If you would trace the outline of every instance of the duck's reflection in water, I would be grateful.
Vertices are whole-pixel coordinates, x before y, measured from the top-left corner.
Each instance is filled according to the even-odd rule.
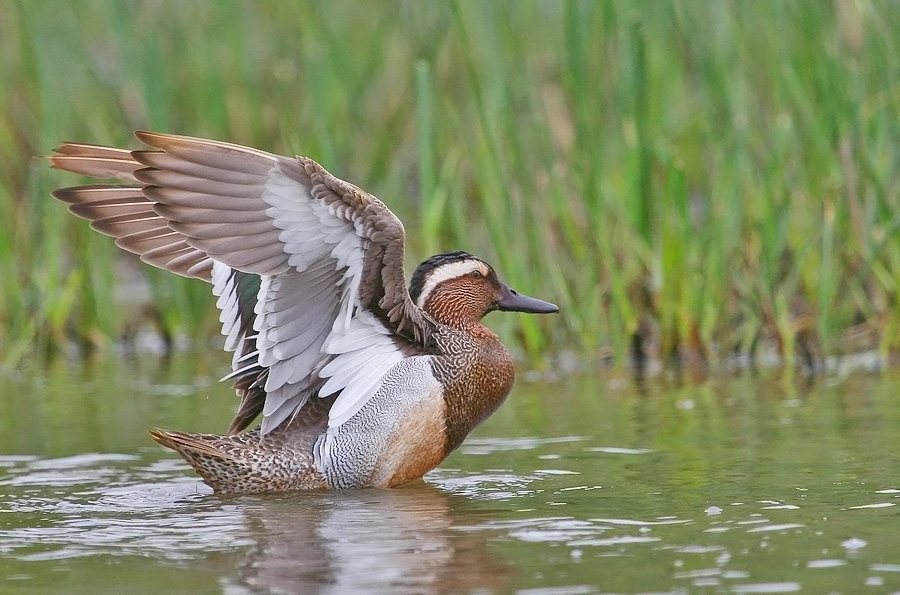
[[[278,497],[242,498],[249,531],[255,544],[238,567],[237,574],[223,585],[228,592],[321,593],[389,592],[393,593],[456,592],[482,588],[498,592],[512,575],[512,567],[485,551],[485,543],[494,532],[462,530],[479,525],[479,521],[470,501],[462,497],[449,495],[422,481],[408,487],[391,490],[372,489],[331,493],[309,493]]]

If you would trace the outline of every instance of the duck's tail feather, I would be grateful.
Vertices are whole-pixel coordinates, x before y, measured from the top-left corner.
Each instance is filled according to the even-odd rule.
[[[319,489],[328,487],[326,481],[315,465],[311,454],[296,450],[277,440],[261,440],[257,431],[241,434],[224,436],[220,435],[169,431],[156,428],[150,432],[152,438],[158,443],[179,453],[216,493],[251,493]]]

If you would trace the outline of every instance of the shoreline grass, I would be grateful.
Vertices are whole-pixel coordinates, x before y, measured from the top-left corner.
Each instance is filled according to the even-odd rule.
[[[0,359],[16,362],[59,350],[68,342],[102,349],[130,333],[137,315],[117,297],[135,273],[134,263],[48,196],[51,189],[81,180],[49,169],[42,156],[64,139],[135,146],[130,130],[145,128],[223,139],[286,154],[305,154],[384,199],[406,224],[409,244],[408,271],[434,251],[462,248],[486,257],[514,287],[559,303],[560,317],[492,317],[488,323],[531,360],[562,351],[609,356],[617,363],[645,359],[704,366],[771,347],[787,364],[816,368],[827,355],[875,348],[885,355],[900,350],[900,312],[896,271],[900,270],[900,41],[900,5],[889,0],[854,2],[625,1],[392,3],[144,2],[86,0],[75,4],[4,1],[0,6],[0,301]],[[204,340],[217,328],[213,302],[203,284],[143,271],[155,307],[146,316],[163,334]]]

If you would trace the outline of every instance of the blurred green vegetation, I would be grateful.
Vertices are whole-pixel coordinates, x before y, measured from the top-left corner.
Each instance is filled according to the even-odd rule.
[[[900,269],[900,27],[897,1],[744,2],[715,0],[655,1],[384,2],[82,1],[73,3],[0,0],[0,349],[8,362],[45,354],[66,345],[108,346],[149,320],[168,337],[208,337],[218,326],[208,286],[140,268],[47,195],[52,188],[82,181],[48,169],[44,156],[62,139],[135,146],[130,130],[149,129],[222,139],[286,154],[309,154],[336,174],[382,197],[407,224],[411,267],[437,250],[467,249],[489,260],[515,288],[560,303],[561,317],[495,316],[489,321],[508,341],[535,358],[565,349],[624,362],[631,356],[705,364],[765,347],[814,367],[827,354],[876,348],[886,354],[900,347],[900,309],[895,271]],[[145,277],[152,306],[125,291]]]

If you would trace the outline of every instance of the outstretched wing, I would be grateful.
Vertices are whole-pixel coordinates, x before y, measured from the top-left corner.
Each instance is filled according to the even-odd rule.
[[[434,323],[410,300],[403,273],[404,229],[398,218],[376,197],[331,175],[312,159],[284,157],[228,143],[141,131],[135,136],[155,150],[136,151],[65,142],[50,159],[54,167],[83,174],[132,182],[125,186],[91,185],[57,190],[53,195],[67,203],[74,214],[90,220],[93,228],[116,238],[116,243],[154,266],[213,283],[228,350],[235,352],[231,376],[242,401],[230,431],[241,431],[261,412],[263,436],[301,409],[311,395],[328,396],[339,392],[331,411],[330,425],[337,425],[352,416],[380,386],[382,376],[401,358],[424,351]]]

